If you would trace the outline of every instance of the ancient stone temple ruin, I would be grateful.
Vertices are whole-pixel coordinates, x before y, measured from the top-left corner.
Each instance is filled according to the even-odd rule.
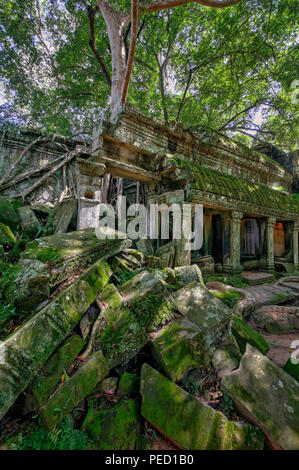
[[[204,208],[204,241],[202,249],[197,253],[192,253],[192,259],[198,262],[204,270],[216,264],[226,272],[237,273],[241,271],[241,265],[273,271],[276,263],[291,263],[294,267],[298,267],[298,221],[299,209],[290,192],[294,177],[277,162],[262,154],[215,133],[185,130],[180,127],[167,127],[159,121],[127,107],[116,124],[102,122],[94,138],[93,148],[94,154],[81,165],[82,193],[80,213],[80,227],[85,227],[94,216],[98,206],[97,194],[99,179],[105,172],[124,177],[145,182],[148,189],[148,202],[164,203],[168,204],[189,202],[202,204]],[[191,261],[191,254],[182,253],[177,259],[184,264]],[[94,195],[92,199],[84,196],[84,191]]]
[[[59,445],[51,437],[66,436],[65,426],[79,437],[75,449],[151,450],[156,448],[156,438],[147,431],[152,428],[168,439],[167,449],[209,450],[260,449],[299,449],[298,364],[293,364],[293,344],[298,344],[299,319],[298,232],[299,228],[298,183],[298,164],[295,153],[285,154],[266,145],[258,150],[250,149],[220,134],[199,128],[188,130],[164,124],[127,105],[115,122],[101,121],[89,141],[72,140],[35,131],[4,131],[0,137],[0,403],[0,449],[55,448]],[[155,221],[161,229],[156,238],[135,238],[118,227],[97,227],[105,202],[118,211],[117,194],[125,195],[127,205],[144,203],[146,217],[155,203],[161,212]],[[186,204],[192,210],[193,232],[203,227],[203,244],[194,250],[186,243],[187,235],[176,237],[174,224],[185,224],[177,215]],[[166,237],[161,236],[163,217],[169,213],[174,223]]]
[[[297,179],[296,168],[293,175],[279,163],[267,155],[269,147],[260,148],[264,153],[253,150],[222,135],[201,129],[187,131],[178,126],[167,126],[157,119],[152,118],[127,105],[115,124],[103,120],[94,132],[92,147],[81,146],[83,150],[75,162],[74,182],[78,195],[78,229],[95,226],[99,217],[99,205],[101,201],[101,186],[105,173],[144,183],[147,191],[147,203],[168,204],[190,202],[203,205],[204,223],[204,239],[202,249],[188,253],[183,248],[184,241],[172,240],[157,241],[157,256],[168,256],[167,265],[183,265],[196,262],[203,271],[222,271],[235,274],[240,272],[242,268],[267,271],[280,270],[290,271],[298,266],[298,253],[299,207],[291,193],[292,187]],[[37,158],[39,166],[45,158],[57,159],[62,150],[57,143],[46,143],[46,149],[40,144],[31,158]],[[41,197],[46,193],[50,202],[62,192],[62,176],[56,183],[38,190]],[[13,147],[21,145],[7,135],[3,141],[4,152],[9,153]]]

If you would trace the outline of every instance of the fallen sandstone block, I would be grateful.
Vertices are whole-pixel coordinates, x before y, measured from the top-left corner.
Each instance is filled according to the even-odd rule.
[[[140,407],[138,403],[131,399],[126,400],[121,400],[111,408],[106,410],[89,410],[82,426],[82,430],[88,433],[91,438],[96,442],[96,448],[99,450],[132,450],[135,448],[135,444],[140,428]]]
[[[5,295],[8,301],[16,306],[21,312],[30,312],[41,302],[49,298],[50,288],[89,268],[93,264],[100,259],[106,259],[130,245],[131,241],[127,239],[103,240],[98,240],[93,229],[85,230],[40,238],[28,243],[25,250],[22,254],[22,258],[15,266],[12,274],[13,278]]]
[[[20,221],[22,227],[24,232],[30,232],[34,231],[37,232],[37,231],[41,226],[41,224],[35,214],[31,207],[27,206],[23,206],[18,209],[18,213]]]
[[[51,429],[57,424],[74,408],[76,404],[93,390],[96,386],[109,372],[109,367],[102,353],[103,352],[96,352],[89,358],[87,362],[80,367],[56,392],[52,395],[48,401],[39,411],[39,413],[45,426]]]
[[[232,313],[230,309],[224,305],[221,301],[198,282],[193,282],[183,288],[172,294],[172,302],[175,308],[184,316],[185,316],[203,332],[204,342],[204,349],[206,354],[214,352],[220,344],[229,342],[231,333],[231,325]]]
[[[107,283],[112,273],[107,262],[101,260],[96,263],[50,303],[6,339],[0,346],[0,419],[5,414],[21,392],[31,383],[52,353],[80,320],[84,313]]]
[[[142,402],[141,415],[157,429],[182,449],[195,450],[241,450],[262,449],[264,441],[262,433],[250,425],[239,422],[229,421],[224,414],[201,402],[169,380],[145,363],[142,368],[141,379],[141,388]]]
[[[11,281],[4,293],[6,300],[17,308],[19,312],[31,312],[37,305],[50,297],[50,288],[49,284],[50,278],[49,266],[37,260],[24,259],[19,261],[19,262],[14,268]]]
[[[265,354],[269,351],[270,347],[261,334],[252,328],[241,319],[235,315],[233,315],[232,330],[233,334],[235,337],[239,346],[241,352],[244,353],[246,349],[246,345],[247,343],[256,348],[264,354]]]
[[[241,361],[240,368],[223,378],[221,385],[223,389],[232,399],[237,407],[244,416],[259,427],[266,435],[274,449],[299,450],[299,383],[260,352],[248,344],[246,350],[246,352]]]
[[[200,283],[204,288],[204,284],[200,268],[195,264],[192,265],[182,266],[174,268],[176,280],[177,285],[181,287],[185,286],[193,282],[197,282]]]
[[[153,354],[168,378],[175,382],[181,380],[190,369],[198,367],[204,363],[203,339],[203,332],[186,318],[180,318],[172,323],[164,329],[160,330],[155,336],[152,342],[152,348]]]
[[[269,306],[264,306],[255,311],[252,317],[253,322],[259,327],[271,334],[278,334],[287,333],[295,329],[299,329],[299,307],[293,307],[274,305]]]
[[[40,238],[28,243],[25,250],[22,254],[22,259],[38,260],[43,263],[48,263],[50,268],[50,286],[52,287],[67,279],[71,276],[89,267],[100,259],[107,259],[123,249],[131,246],[131,240],[126,237],[125,239],[117,237],[118,232],[114,231],[115,239],[109,239],[109,232],[107,232],[107,238],[103,239],[98,239],[94,229],[83,230],[45,237]]]
[[[37,378],[37,383],[30,387],[30,388],[26,393],[25,412],[30,412],[42,406],[47,400],[58,384],[63,373],[72,363],[84,346],[85,342],[80,336],[75,334],[66,340],[54,353],[48,360],[40,372]]]

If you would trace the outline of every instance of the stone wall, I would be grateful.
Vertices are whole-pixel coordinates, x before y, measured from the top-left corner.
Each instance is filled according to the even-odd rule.
[[[8,178],[19,176],[24,173],[34,170],[40,169],[56,161],[66,153],[66,149],[74,150],[75,146],[83,143],[68,140],[62,137],[52,136],[43,136],[41,132],[30,130],[21,130],[20,132],[4,131],[0,134],[0,180],[5,175],[12,164],[20,155],[25,150],[29,143],[35,140],[39,137],[49,137],[48,142],[39,142],[28,150],[24,155],[14,170]],[[29,198],[32,203],[53,203],[57,200],[63,189],[63,181],[62,170],[59,170],[31,194]],[[31,185],[43,174],[39,173],[37,177],[32,177],[15,184],[14,187],[5,187],[0,191],[0,195],[12,197],[18,194]],[[75,174],[74,165],[70,164],[67,168],[66,175],[67,184],[71,187],[74,185]]]

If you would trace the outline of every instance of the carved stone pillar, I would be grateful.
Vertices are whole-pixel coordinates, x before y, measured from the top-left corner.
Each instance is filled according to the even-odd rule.
[[[266,223],[266,259],[264,259],[262,265],[261,264],[262,269],[271,272],[275,271],[274,260],[274,226],[277,220],[273,217],[268,217]]]
[[[212,215],[208,213],[204,215],[204,220],[203,227],[204,233],[203,254],[206,256],[211,254],[212,248]]]
[[[106,165],[87,160],[77,159],[76,177],[78,201],[77,231],[87,228],[95,228],[98,223],[100,215],[101,191],[102,178],[106,169]]]
[[[230,217],[224,220],[224,232],[226,232],[225,225],[225,220],[229,225],[229,256],[225,255],[225,250],[224,253],[224,258],[223,271],[229,273],[234,274],[238,274],[241,272],[240,255],[240,230],[241,222],[243,217],[243,213],[238,211],[232,211]]]
[[[298,251],[298,240],[299,226],[299,222],[295,222],[293,228],[292,234],[293,234],[292,240],[293,248],[293,262],[296,269],[299,268]]]

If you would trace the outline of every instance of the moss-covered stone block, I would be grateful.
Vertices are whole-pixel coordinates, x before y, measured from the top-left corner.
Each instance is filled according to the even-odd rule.
[[[63,386],[57,390],[57,391],[39,411],[43,423],[46,427],[51,429],[57,424],[74,408],[76,404],[93,390],[96,386],[109,372],[109,367],[102,353],[103,352],[96,352],[89,358],[87,362],[80,367],[75,374],[70,377],[68,381],[64,382]]]
[[[97,449],[102,450],[133,450],[135,447],[136,438],[140,429],[140,406],[135,400],[121,400],[111,408],[106,410],[99,410],[89,409],[82,426],[82,430],[88,433],[91,438],[97,443]]]
[[[0,222],[0,244],[5,245],[12,245],[16,243],[16,239],[9,226],[6,225]]]
[[[182,315],[187,317],[189,321],[195,324],[203,333],[206,352],[212,353],[217,349],[219,345],[229,340],[231,332],[230,328],[231,326],[232,311],[198,282],[193,282],[183,288],[172,294],[172,301],[174,306]]]
[[[262,449],[264,441],[263,435],[251,425],[230,421],[220,411],[216,411],[212,408],[201,402],[146,364],[142,366],[141,381],[142,406],[141,411],[142,416],[164,435],[174,442],[182,449],[195,450],[241,450]]]
[[[18,209],[18,214],[21,226],[24,232],[30,233],[38,230],[41,225],[40,221],[39,221],[31,207],[27,206],[23,206]]]
[[[224,378],[221,384],[223,391],[230,396],[241,413],[258,426],[266,435],[274,449],[299,450],[299,383],[251,345],[247,343],[246,352],[242,358],[239,369]]]
[[[0,346],[0,418],[5,414],[21,392],[30,384],[53,352],[66,337],[70,333],[99,293],[107,283],[112,273],[107,262],[101,260],[96,263],[51,302],[7,338]]]
[[[291,376],[299,383],[299,363],[295,364],[296,363],[293,363],[291,358],[289,358],[285,365],[284,364],[283,370],[289,374]]]
[[[204,284],[201,271],[199,267],[195,264],[192,265],[182,266],[174,268],[176,279],[177,285],[181,287],[183,287],[193,282],[199,282],[204,288]]]
[[[66,340],[53,354],[46,363],[35,380],[35,384],[26,392],[26,411],[28,412],[38,408],[45,403],[58,384],[64,371],[70,366],[83,347],[85,342],[80,336],[75,334]]]
[[[17,212],[17,208],[23,205],[20,201],[16,201],[5,197],[0,197],[0,223],[2,223],[8,225],[12,231],[16,231],[18,229],[19,225],[19,218]]]
[[[101,332],[100,343],[105,356],[111,365],[124,364],[130,360],[148,341],[147,332],[138,322],[134,317],[127,306],[122,306],[121,308],[110,311],[104,327]]]
[[[186,318],[180,318],[165,328],[159,331],[152,342],[152,348],[153,354],[156,359],[169,379],[175,382],[180,381],[190,369],[198,367],[204,363],[204,343],[202,330],[192,323]]]
[[[106,259],[114,255],[123,249],[131,245],[131,240],[125,239],[98,239],[93,228],[72,232],[40,238],[28,243],[25,250],[22,254],[22,259],[33,259],[49,265],[50,272],[51,276],[50,281],[50,286],[52,287],[87,268],[100,259]]]
[[[140,429],[140,406],[136,401],[129,399],[131,400],[122,400],[110,409],[104,410],[98,410],[90,409],[87,414],[82,426],[82,430],[88,433],[91,438],[97,443],[97,448],[100,450],[133,450],[135,447],[136,438]]]
[[[265,340],[262,335],[248,325],[241,319],[235,315],[233,315],[232,332],[236,339],[239,346],[241,352],[244,353],[246,348],[246,344],[248,343],[260,351],[265,354],[269,351],[270,347],[268,343]]]
[[[121,376],[117,390],[117,395],[121,396],[132,397],[137,396],[139,392],[140,384],[140,377],[134,374],[127,372],[123,372],[125,373]]]
[[[24,259],[15,265],[12,272],[12,278],[7,290],[6,290],[4,294],[8,302],[16,306],[20,312],[30,312],[40,303],[50,297],[50,290],[49,283],[50,277],[49,266],[37,260],[32,260]]]

